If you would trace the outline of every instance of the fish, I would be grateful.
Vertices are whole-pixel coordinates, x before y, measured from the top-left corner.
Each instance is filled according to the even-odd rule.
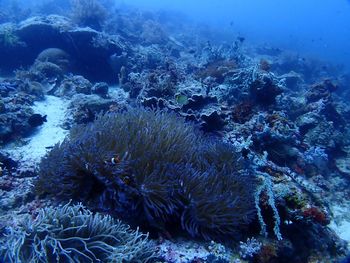
[[[45,122],[47,122],[47,115],[35,114],[34,114],[30,116],[28,120],[28,124],[32,127],[36,127],[40,126]]]
[[[189,49],[188,53],[189,52],[191,54],[197,53],[196,52],[196,50],[194,49]]]
[[[237,40],[241,42],[242,44],[245,40],[245,38],[244,37],[237,37]]]
[[[181,105],[187,105],[189,103],[188,98],[187,96],[180,94],[176,94],[175,97],[176,102]]]

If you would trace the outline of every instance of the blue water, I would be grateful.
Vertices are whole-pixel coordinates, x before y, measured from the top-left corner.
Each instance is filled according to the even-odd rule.
[[[118,1],[127,4],[133,4],[153,9],[167,9],[176,10],[185,13],[194,19],[246,37],[247,41],[255,43],[268,44],[281,48],[287,49],[323,59],[329,60],[337,64],[343,64],[350,69],[350,2],[345,0],[306,0],[294,0],[290,1],[272,0],[224,0],[220,1],[202,0],[152,0],[148,1],[138,0],[130,0],[128,1]]]
[[[270,0],[224,0],[220,1],[202,0],[179,0],[175,1],[169,0],[101,0],[107,6],[134,6],[154,10],[167,10],[178,11],[187,15],[194,20],[210,25],[230,33],[242,35],[252,44],[268,44],[280,48],[298,52],[302,54],[330,61],[336,64],[341,64],[350,69],[350,2],[345,0],[334,1],[330,0],[294,0],[290,1]],[[69,0],[48,1],[42,0],[35,1],[21,0],[14,1],[8,0],[1,0],[0,4],[5,5],[15,1],[19,6],[24,7],[28,6],[34,8],[44,3],[54,3],[63,7],[69,6]]]

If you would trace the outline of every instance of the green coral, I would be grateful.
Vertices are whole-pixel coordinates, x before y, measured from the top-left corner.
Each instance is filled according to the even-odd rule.
[[[9,229],[9,232],[0,244],[1,254],[5,262],[12,262],[16,263],[25,262],[147,262],[156,256],[155,247],[152,242],[148,240],[148,236],[139,232],[138,230],[134,231],[119,221],[107,216],[98,213],[94,214],[90,211],[80,204],[74,205],[68,204],[57,208],[49,207],[40,210],[36,220],[29,215],[16,226]]]

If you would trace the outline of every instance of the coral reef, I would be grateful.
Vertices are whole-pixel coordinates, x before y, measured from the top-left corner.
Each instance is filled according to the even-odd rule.
[[[27,135],[32,131],[33,131],[33,127],[28,122],[30,118],[34,113],[31,107],[34,103],[36,91],[38,92],[38,96],[41,98],[43,92],[37,89],[35,92],[34,83],[27,84],[29,83],[7,81],[0,81],[1,97],[1,105],[2,103],[0,114],[0,143],[5,143],[10,141],[17,137],[21,137]],[[31,95],[27,95],[26,92],[31,92]]]
[[[248,238],[246,242],[240,242],[240,251],[239,253],[242,258],[249,258],[253,257],[253,255],[258,253],[261,250],[262,246],[261,242],[260,242],[253,238]]]
[[[335,262],[349,252],[343,239],[350,242],[349,192],[350,168],[350,107],[347,102],[349,95],[350,75],[338,66],[267,45],[257,46],[243,35],[196,24],[178,13],[144,10],[116,4],[111,0],[61,0],[59,4],[51,0],[27,1],[31,11],[17,5],[16,1],[2,0],[0,6],[0,140],[2,148],[0,155],[0,233],[8,232],[12,248],[24,238],[32,242],[34,233],[15,223],[23,216],[38,230],[37,212],[40,207],[50,206],[45,215],[57,210],[57,202],[72,200],[81,202],[94,212],[101,212],[136,227],[149,231],[152,238],[157,238],[161,254],[159,261],[172,262]],[[87,211],[87,218],[96,216]],[[69,205],[67,210],[76,209]]]
[[[139,232],[132,230],[127,226],[113,219],[109,216],[104,216],[100,214],[94,214],[90,211],[80,204],[76,205],[67,204],[56,208],[50,207],[39,210],[38,215],[34,219],[29,215],[15,226],[8,229],[0,244],[0,250],[4,260],[10,262],[93,262],[98,261],[107,262],[146,262],[155,257],[156,253],[154,244],[148,240],[148,236]]]

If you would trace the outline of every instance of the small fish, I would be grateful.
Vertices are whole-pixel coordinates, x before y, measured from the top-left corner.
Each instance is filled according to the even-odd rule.
[[[237,37],[237,38],[242,44],[245,40],[245,38],[243,37]]]
[[[122,160],[122,158],[121,160],[118,154],[114,155],[109,161],[105,161],[103,162],[107,165],[110,164],[115,165],[119,164]]]
[[[115,156],[111,158],[111,163],[115,165],[116,164],[120,163],[121,161],[119,157],[119,155],[115,155]]]
[[[41,126],[44,122],[47,122],[47,115],[35,114],[34,114],[29,117],[28,122],[30,126],[35,127]]]
[[[176,94],[178,95],[175,95],[176,102],[181,105],[185,105],[188,104],[188,97],[184,95],[180,94]]]

